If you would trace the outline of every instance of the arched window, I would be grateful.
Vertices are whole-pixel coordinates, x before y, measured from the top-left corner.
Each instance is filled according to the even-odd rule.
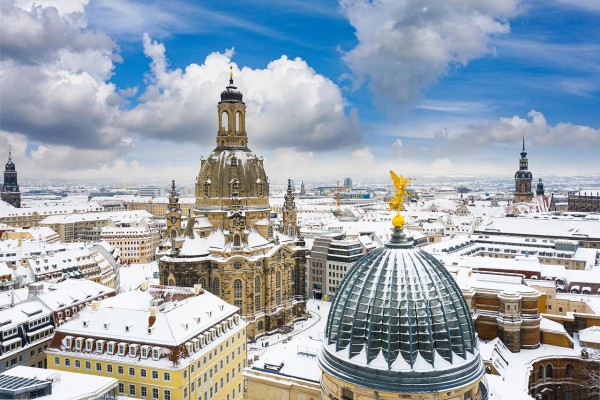
[[[233,284],[234,294],[234,298],[242,298],[242,291],[243,285],[241,280],[240,279],[236,279]]]
[[[238,166],[238,161],[236,157],[234,156],[232,156],[230,161],[230,165],[235,167]]]
[[[210,181],[208,180],[204,182],[204,196],[205,198],[209,198],[210,196],[210,191],[209,193],[210,185]]]
[[[168,281],[168,285],[171,286],[175,286],[175,281],[173,279],[169,279]]]
[[[228,113],[224,111],[224,112],[221,113],[221,119],[220,124],[223,129],[227,131],[229,131],[229,118]]]
[[[259,275],[258,274],[255,278],[254,286],[255,292],[256,293],[260,293],[261,287],[261,279]]]
[[[568,378],[573,378],[574,376],[574,366],[571,364],[567,364],[566,367],[565,377]]]
[[[264,195],[264,187],[262,182],[260,178],[257,178],[256,183],[257,183],[258,191],[258,195],[259,197],[263,197]]]
[[[273,230],[272,226],[269,226],[268,229],[268,239],[272,239],[273,237]]]
[[[264,327],[263,321],[258,321],[257,325],[257,329],[260,331],[261,331],[265,328]]]
[[[206,288],[206,282],[205,278],[200,278],[198,282],[202,287],[202,288]]]
[[[547,379],[551,379],[552,377],[552,368],[551,364],[548,364],[546,367],[546,371],[545,378]]]
[[[276,292],[276,305],[280,305],[281,303],[281,293],[278,289]]]
[[[213,281],[212,293],[217,296],[220,296],[220,282],[218,278],[214,278]]]
[[[543,366],[539,366],[538,371],[538,380],[542,380],[544,375],[544,368]]]
[[[239,235],[234,235],[233,245],[234,247],[238,247],[241,246],[241,240]]]
[[[278,271],[276,273],[276,288],[280,288],[281,286],[281,273],[282,272]]]
[[[239,182],[238,180],[234,178],[231,182],[231,195],[234,196],[238,196],[239,192]]]

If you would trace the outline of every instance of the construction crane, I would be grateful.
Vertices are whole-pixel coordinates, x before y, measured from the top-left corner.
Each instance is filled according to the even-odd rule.
[[[334,190],[336,197],[336,211],[335,215],[337,216],[341,215],[340,206],[340,194],[341,192],[352,188],[352,186],[340,186],[340,183],[338,179],[336,188]]]

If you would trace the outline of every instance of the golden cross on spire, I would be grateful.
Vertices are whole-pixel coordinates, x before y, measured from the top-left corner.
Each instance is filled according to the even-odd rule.
[[[232,68],[234,67],[230,66],[230,78],[233,78],[233,73]]]
[[[405,223],[404,217],[400,214],[403,204],[403,199],[406,194],[407,196],[407,185],[411,180],[411,178],[405,178],[397,176],[394,172],[390,170],[390,174],[396,190],[394,197],[389,201],[390,210],[397,210],[397,215],[393,217],[392,221],[392,225],[396,228],[402,228]]]

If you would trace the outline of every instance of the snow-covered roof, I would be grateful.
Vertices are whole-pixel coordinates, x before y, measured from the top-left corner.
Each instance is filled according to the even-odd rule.
[[[204,290],[199,294],[194,294],[194,289],[190,288],[159,286],[151,286],[146,290],[140,289],[122,293],[101,301],[97,311],[89,307],[80,312],[78,319],[72,320],[60,326],[59,331],[72,336],[83,336],[111,340],[123,340],[167,346],[174,346],[179,345],[219,322],[237,313],[239,309],[216,296]],[[164,299],[164,309],[159,311],[153,324],[152,334],[148,335],[148,323],[151,311],[151,301],[160,298]],[[105,323],[109,323],[109,328],[105,329]],[[87,327],[81,322],[87,320]]]
[[[25,366],[17,366],[1,374],[2,376],[6,376],[33,379],[40,381],[48,381],[52,382],[52,393],[40,398],[44,400],[60,400],[93,399],[100,398],[118,385],[118,380],[114,378],[87,374],[36,368]]]
[[[591,326],[593,327],[586,328],[579,331],[579,340],[588,343],[595,343],[600,344],[600,326]]]

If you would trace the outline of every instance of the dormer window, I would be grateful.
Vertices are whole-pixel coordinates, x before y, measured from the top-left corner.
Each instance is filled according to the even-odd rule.
[[[204,183],[204,197],[206,198],[210,198],[210,186],[211,182],[210,179],[207,179]]]
[[[239,194],[239,181],[235,178],[230,181],[231,185],[231,195],[234,196],[238,196]]]
[[[160,356],[160,348],[156,347],[155,346],[152,350],[152,357],[154,360],[158,360]]]

